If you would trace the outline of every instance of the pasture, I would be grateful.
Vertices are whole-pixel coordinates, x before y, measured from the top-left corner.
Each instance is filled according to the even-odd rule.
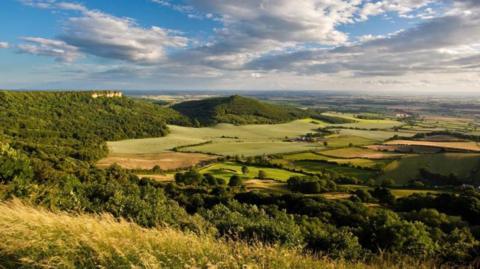
[[[294,161],[308,160],[315,161],[326,161],[333,164],[348,164],[364,168],[369,168],[380,167],[386,164],[382,161],[363,158],[351,158],[331,157],[323,155],[323,151],[314,153],[312,152],[299,153],[283,155],[283,160]]]
[[[392,179],[398,184],[403,184],[413,179],[419,179],[419,172],[422,167],[432,173],[439,174],[446,176],[453,174],[460,178],[466,178],[471,176],[480,166],[480,154],[454,153],[445,153],[443,154],[427,154],[406,156],[398,160],[394,160],[384,168],[384,174],[379,179],[380,181],[384,179]]]
[[[447,150],[453,150],[474,151],[480,151],[480,147],[478,143],[470,141],[458,142],[445,142],[427,141],[421,140],[423,141],[413,140],[394,140],[383,143],[386,145],[390,145],[411,146],[421,146],[439,148]]]
[[[409,131],[401,130],[397,131],[383,130],[367,130],[347,129],[337,129],[336,131],[341,135],[348,136],[352,136],[361,137],[381,142],[388,139],[393,137],[396,135],[403,137],[410,137],[416,134],[418,132],[414,131]]]
[[[358,136],[342,135],[331,135],[325,138],[327,138],[328,147],[331,148],[336,148],[354,146],[363,146],[373,144],[377,142],[379,142],[378,141],[363,137]]]
[[[321,161],[307,160],[300,160],[291,162],[294,167],[301,169],[306,172],[313,173],[323,173],[325,172],[336,173],[340,175],[357,178],[363,180],[375,179],[377,177],[377,173],[375,171],[363,169],[347,166],[341,166],[334,163],[329,163]]]
[[[398,127],[403,125],[404,123],[395,120],[387,119],[362,119],[356,118],[354,114],[333,112],[329,112],[327,113],[323,113],[324,115],[343,118],[356,121],[355,123],[338,124],[334,125],[346,128],[350,128],[371,129],[390,129],[394,127]]]
[[[107,143],[111,153],[116,154],[129,154],[160,153],[171,150],[177,147],[184,147],[180,150],[187,152],[204,152],[222,155],[248,155],[271,154],[282,152],[288,152],[313,149],[317,149],[323,146],[319,143],[289,142],[283,142],[287,138],[291,138],[300,136],[313,131],[318,128],[324,126],[324,123],[309,119],[304,119],[282,124],[276,124],[246,125],[238,126],[230,124],[219,124],[213,127],[195,128],[169,125],[170,133],[164,137],[140,139],[133,139],[110,142]],[[211,144],[197,145],[211,140]]]
[[[212,174],[215,177],[222,178],[228,181],[232,175],[237,175],[249,179],[256,179],[260,170],[264,171],[266,174],[266,178],[273,179],[281,181],[285,181],[294,176],[301,176],[304,174],[292,172],[283,169],[271,168],[252,166],[248,166],[248,173],[244,175],[242,172],[242,164],[231,162],[227,162],[223,163],[217,163],[201,169],[199,172],[203,174],[208,173]]]
[[[353,147],[349,147],[347,148],[343,148],[330,150],[326,150],[319,152],[319,153],[328,157],[339,158],[344,158],[349,159],[353,158],[376,159],[386,159],[397,158],[403,155],[389,152],[381,152],[373,150],[367,148]]]

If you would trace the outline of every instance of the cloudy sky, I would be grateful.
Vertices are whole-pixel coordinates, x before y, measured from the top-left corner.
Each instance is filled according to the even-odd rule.
[[[56,89],[105,88],[134,89],[183,89],[288,90],[371,90],[378,91],[433,92],[480,91],[480,0],[199,0],[0,0],[0,88]]]

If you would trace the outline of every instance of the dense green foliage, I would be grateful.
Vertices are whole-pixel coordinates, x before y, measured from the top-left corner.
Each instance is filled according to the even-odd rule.
[[[91,92],[22,92],[0,91],[0,138],[4,143],[8,143],[14,148],[26,153],[32,160],[34,167],[45,166],[62,171],[73,171],[75,166],[82,165],[81,161],[92,162],[97,160],[107,154],[106,140],[163,136],[169,132],[165,123],[182,123],[187,124],[188,120],[173,110],[165,108],[150,102],[123,97],[108,98],[104,97],[92,98]]]
[[[266,103],[253,99],[236,95],[234,96],[213,98],[193,101],[189,101],[174,105],[172,108],[176,110],[190,118],[194,124],[201,125],[213,125],[217,123],[230,123],[238,125],[247,124],[270,124],[286,122],[297,119],[309,117],[307,112],[297,108],[286,106],[282,106]]]

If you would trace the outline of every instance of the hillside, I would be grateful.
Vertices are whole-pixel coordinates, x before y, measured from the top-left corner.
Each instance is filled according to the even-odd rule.
[[[52,213],[45,210],[29,207],[15,201],[0,204],[0,238],[0,268],[7,268],[163,268],[312,268],[401,268],[384,261],[369,265],[355,262],[331,261],[325,258],[317,258],[303,254],[299,251],[277,246],[249,245],[243,242],[235,242],[215,239],[209,236],[186,233],[169,228],[156,228],[146,229],[125,221],[118,221],[110,216],[71,215],[63,213]],[[429,263],[415,263],[407,265],[403,263],[403,268],[430,268]]]
[[[172,108],[191,119],[194,122],[201,125],[213,125],[217,123],[230,123],[238,125],[249,124],[270,124],[286,122],[297,119],[308,117],[307,112],[297,108],[266,103],[250,98],[234,95],[235,96],[212,98],[201,100],[189,101],[174,105]]]
[[[172,109],[162,107],[150,102],[117,96],[113,97],[102,96],[103,92],[98,92],[98,96],[92,96],[92,92],[24,92],[0,91],[0,137],[3,142],[9,143],[15,148],[24,150],[28,154],[44,159],[72,158],[81,160],[92,161],[104,156],[107,151],[104,141],[131,138],[154,137],[163,136],[168,133],[167,123],[187,123],[187,119]]]

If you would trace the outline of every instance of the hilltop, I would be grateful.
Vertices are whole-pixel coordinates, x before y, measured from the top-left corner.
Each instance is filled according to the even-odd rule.
[[[189,101],[174,105],[172,108],[191,119],[195,123],[202,125],[213,125],[217,123],[230,123],[238,125],[249,124],[270,124],[286,122],[297,119],[308,117],[308,112],[294,107],[266,103],[255,99],[235,95],[228,97],[219,97],[193,101]]]

